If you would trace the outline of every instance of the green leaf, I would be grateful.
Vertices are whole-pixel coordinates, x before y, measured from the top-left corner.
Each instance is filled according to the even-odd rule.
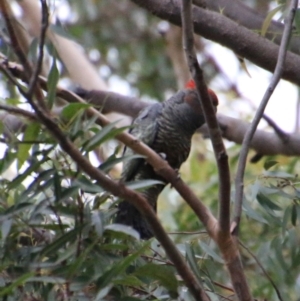
[[[4,157],[0,159],[0,174],[4,173],[11,165],[17,157],[18,153],[11,150],[12,149],[7,149],[4,154],[3,156]]]
[[[92,224],[94,227],[96,232],[99,237],[102,237],[104,229],[103,228],[103,222],[102,215],[100,211],[94,211],[91,216]]]
[[[13,282],[9,285],[4,288],[1,288],[0,293],[0,297],[3,296],[8,295],[14,292],[15,289],[19,286],[26,282],[30,277],[34,276],[35,272],[29,272],[25,274],[24,274],[18,278]]]
[[[286,231],[288,222],[290,219],[292,212],[292,208],[293,207],[289,206],[285,209],[282,221],[282,235],[284,236]]]
[[[257,199],[260,204],[266,209],[269,209],[277,211],[281,211],[283,209],[277,205],[266,196],[264,194],[260,193],[257,195]]]
[[[1,244],[4,244],[7,236],[8,236],[9,233],[11,229],[12,223],[13,220],[11,219],[6,219],[8,220],[4,220],[1,226]]]
[[[289,268],[285,261],[282,253],[283,243],[279,237],[275,237],[271,243],[271,245],[274,249],[275,251],[275,255],[278,262],[282,268],[284,270],[288,270]]]
[[[81,111],[91,107],[93,106],[91,104],[83,103],[72,103],[67,105],[62,109],[61,116],[66,119],[68,120],[72,120],[74,117],[78,116],[78,115],[80,112]]]
[[[297,210],[296,206],[298,205],[294,204],[292,205],[291,216],[291,222],[293,226],[296,226],[297,220]]]
[[[59,78],[59,72],[56,63],[56,58],[57,57],[53,56],[53,60],[52,64],[48,77],[47,85],[48,91],[47,97],[48,101],[48,105],[50,109],[52,108],[55,100],[56,94],[56,88]]]
[[[32,164],[22,173],[15,178],[8,186],[8,190],[14,189],[15,188],[19,186],[27,177],[31,175],[31,173],[37,170],[40,165],[49,160],[51,159],[49,158],[45,155],[44,158]],[[50,151],[54,148],[52,148],[48,150]]]
[[[145,158],[145,156],[140,155],[136,154],[135,155],[125,156],[118,158],[114,155],[110,156],[106,161],[99,166],[99,170],[100,169],[105,172],[108,172],[112,167],[121,162],[129,161],[130,160],[140,158]]]
[[[249,217],[262,223],[268,224],[268,221],[259,214],[258,212],[251,208],[250,204],[246,201],[244,199],[243,206],[244,210],[245,208],[245,214]]]
[[[86,247],[83,252],[81,252],[79,256],[74,260],[68,269],[67,277],[68,279],[72,279],[76,273],[85,262],[87,261],[88,255],[92,250],[97,243],[98,245],[98,240],[95,239],[95,240]]]
[[[18,162],[18,171],[23,166],[24,162],[28,159],[29,155],[29,150],[31,149],[33,142],[37,137],[39,133],[40,129],[40,124],[36,122],[32,122],[27,126],[23,136],[23,143],[20,143],[18,150],[17,156]],[[31,143],[27,143],[28,140]]]
[[[199,244],[200,246],[204,251],[205,252],[210,256],[216,261],[220,263],[224,264],[224,261],[212,248],[202,241],[199,241]]]
[[[256,180],[252,186],[251,184],[251,200],[254,200],[256,197],[261,187],[260,181]]]
[[[70,226],[67,224],[58,224],[60,225],[56,224],[34,224],[30,223],[29,226],[32,228],[40,228],[50,230],[57,231],[61,231],[61,228],[66,229]]]
[[[265,174],[267,176],[283,178],[293,178],[296,176],[293,174],[291,174],[284,171],[266,171]]]
[[[35,62],[37,58],[38,48],[39,44],[38,42],[38,38],[34,37],[36,38],[33,38],[29,46],[29,49],[27,53],[28,53],[27,55],[29,60]]]
[[[300,9],[299,7],[296,11],[295,18],[294,17],[296,28],[299,35],[300,32]]]
[[[261,34],[262,37],[264,37],[271,23],[272,19],[278,11],[279,12],[285,6],[283,5],[279,5],[279,6],[270,11],[267,15],[262,25]]]
[[[125,225],[117,224],[111,224],[106,226],[105,225],[105,230],[108,230],[118,232],[125,233],[123,234],[129,235],[138,240],[140,239],[140,234],[135,230],[131,227]]]
[[[119,279],[112,280],[115,285],[132,286],[137,286],[135,287],[142,286],[143,284],[143,282],[136,277],[132,275],[125,275],[125,276]]]
[[[54,193],[56,201],[59,201],[61,198],[62,189],[61,184],[61,180],[59,175],[58,172],[54,171]]]
[[[60,237],[45,247],[38,253],[41,257],[51,254],[56,254],[56,253],[61,247],[65,246],[68,242],[70,243],[75,241],[78,233],[82,230],[83,226],[78,226],[78,227],[64,234]]]
[[[43,193],[45,192],[47,188],[51,187],[54,183],[53,173],[53,169],[51,169],[41,172],[40,172],[39,176],[34,179],[34,180],[28,187],[19,197],[15,199],[15,202],[22,202],[26,201],[31,200],[38,194],[42,192]],[[43,182],[42,184],[40,183]]]
[[[98,247],[102,250],[109,251],[123,251],[128,250],[128,245],[126,244],[119,244],[115,243],[113,244],[103,244],[100,246]]]
[[[266,161],[264,164],[264,169],[267,170],[274,166],[274,165],[278,164],[278,162],[274,160],[269,160],[271,161]]]
[[[103,288],[99,290],[96,296],[93,300],[96,301],[101,301],[105,300],[102,298],[106,297],[108,293],[109,293],[113,286],[113,284],[109,284]]]
[[[144,253],[145,250],[149,247],[150,243],[151,242],[147,242],[136,252],[126,257],[116,264],[102,275],[100,276],[96,282],[96,286],[100,289],[103,288],[108,285],[112,282],[114,278],[119,277],[131,263],[137,259],[140,255]]]
[[[161,181],[155,180],[141,180],[139,181],[135,181],[126,183],[126,186],[129,188],[133,190],[140,190],[145,189],[152,186],[159,184],[161,185],[165,185],[165,183]]]
[[[299,220],[300,218],[300,206],[297,202],[295,205],[296,206],[297,216]]]
[[[74,180],[72,184],[73,187],[76,187],[81,189],[82,191],[93,194],[94,193],[100,193],[104,191],[104,190],[101,186],[96,183],[91,182],[90,180],[83,175],[79,178]]]
[[[10,207],[2,214],[0,214],[0,222],[2,222],[6,220],[14,215],[15,215],[22,212],[26,209],[32,208],[34,206],[30,203],[19,203],[21,204],[17,204]]]
[[[72,187],[66,188],[61,191],[60,198],[58,200],[61,202],[67,199],[76,195],[77,195],[78,191],[78,187],[74,186],[76,187]]]
[[[170,292],[177,293],[178,286],[178,282],[175,275],[175,271],[172,267],[165,265],[159,265],[152,263],[148,263],[138,268],[134,273],[134,275],[144,277],[148,277],[155,280],[158,280],[160,284],[167,288]]]
[[[131,126],[127,126],[119,128],[115,128],[115,125],[120,121],[118,120],[104,127],[96,134],[91,138],[83,148],[88,152],[92,150],[104,142],[115,137],[118,134],[129,128]]]
[[[120,299],[118,300],[120,301],[141,301],[141,298],[128,297],[124,297]]]
[[[33,276],[35,277],[31,277],[26,281],[29,282],[35,282],[48,283],[59,284],[63,284],[67,283],[67,280],[61,277],[49,276]]]
[[[202,281],[202,273],[197,263],[197,261],[193,247],[189,244],[185,244],[186,257],[189,264],[193,272],[197,277],[200,282]]]

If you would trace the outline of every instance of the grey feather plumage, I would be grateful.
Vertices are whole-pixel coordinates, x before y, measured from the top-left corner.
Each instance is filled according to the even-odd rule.
[[[187,89],[177,93],[168,100],[162,103],[158,103],[145,108],[140,113],[133,123],[131,134],[141,141],[149,146],[158,153],[163,153],[170,166],[175,169],[179,169],[181,165],[187,158],[189,154],[191,145],[191,139],[196,130],[205,122],[199,102],[197,94],[195,90]],[[122,174],[122,181],[127,182],[140,180],[153,179],[162,181],[165,184],[155,185],[141,192],[156,212],[157,197],[168,183],[161,177],[155,173],[152,167],[142,158],[137,158],[124,163]],[[139,232],[142,239],[150,239],[153,235],[151,228],[138,210],[131,204],[125,200],[122,200],[119,205],[115,222],[131,226]],[[134,153],[130,148],[125,148],[124,155],[129,155]]]

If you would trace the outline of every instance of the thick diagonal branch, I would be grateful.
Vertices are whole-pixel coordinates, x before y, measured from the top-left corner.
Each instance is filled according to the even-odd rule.
[[[273,73],[277,60],[279,48],[277,45],[260,36],[256,33],[242,26],[220,14],[198,7],[193,7],[193,20],[195,33],[196,33],[208,39],[216,42],[232,50],[238,55],[249,60],[255,64]],[[146,9],[151,13],[176,25],[181,26],[180,9],[180,1],[158,0],[133,0],[131,1]],[[281,77],[296,84],[300,84],[300,70],[298,67],[300,64],[300,58],[298,55],[288,52],[282,75]]]

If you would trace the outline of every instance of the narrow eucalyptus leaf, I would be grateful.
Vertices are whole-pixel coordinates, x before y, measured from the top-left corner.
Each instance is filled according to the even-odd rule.
[[[49,108],[51,109],[53,106],[55,100],[56,94],[56,88],[59,78],[59,73],[56,62],[56,58],[54,56],[52,64],[48,77],[47,85],[48,87],[48,92],[47,96]]]
[[[274,160],[269,160],[271,161],[266,161],[264,164],[264,169],[267,170],[276,165],[277,163],[278,165],[278,162]]]
[[[281,211],[283,209],[280,207],[272,201],[265,195],[261,193],[260,192],[257,196],[258,203],[259,202],[262,206],[262,207],[277,211]]]
[[[161,185],[165,185],[165,183],[161,181],[157,180],[141,180],[139,181],[130,182],[126,183],[126,185],[127,187],[133,190],[138,190],[145,189],[154,185],[161,184]]]
[[[83,103],[71,103],[67,105],[62,109],[61,116],[66,119],[69,120],[73,118],[78,115],[79,112],[93,106],[91,104]]]
[[[117,224],[111,224],[106,226],[105,226],[104,230],[112,230],[110,231],[120,232],[133,237],[134,238],[138,240],[140,239],[140,235],[136,230],[131,227],[125,225]]]
[[[18,171],[23,166],[24,162],[28,159],[29,155],[29,151],[31,148],[34,141],[38,136],[40,129],[40,124],[36,122],[33,122],[29,124],[26,128],[23,136],[22,143],[19,144],[17,156],[18,162]]]

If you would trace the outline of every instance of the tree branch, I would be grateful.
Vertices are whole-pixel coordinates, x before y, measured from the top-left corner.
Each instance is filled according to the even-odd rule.
[[[218,167],[219,181],[219,215],[217,235],[213,238],[219,247],[227,266],[236,295],[240,301],[251,301],[252,297],[250,291],[243,269],[239,253],[237,246],[230,233],[230,173],[227,154],[224,146],[216,117],[203,76],[203,72],[198,63],[194,46],[192,16],[192,0],[182,0],[182,22],[184,46],[190,71],[196,84],[197,90],[200,97],[201,103],[208,128],[209,135],[211,139]]]
[[[280,46],[280,50],[278,55],[278,59],[276,67],[270,83],[257,110],[256,114],[253,120],[251,125],[247,131],[243,141],[242,148],[240,154],[235,183],[235,194],[234,217],[232,226],[233,234],[237,236],[241,217],[242,210],[243,196],[244,185],[243,181],[248,151],[250,146],[250,142],[263,115],[265,109],[271,96],[279,81],[284,68],[285,59],[289,40],[291,34],[292,26],[295,14],[298,4],[298,0],[292,0],[291,5],[290,11],[285,21],[285,26],[281,45]]]
[[[14,50],[14,51],[21,63],[24,68],[24,75],[27,82],[29,81],[33,73],[32,68],[32,67],[25,54],[19,41],[14,27],[14,23],[12,23],[12,20],[9,13],[10,9],[9,5],[6,0],[2,0],[4,1],[0,1],[0,10],[4,18],[11,42],[11,45]],[[38,84],[36,84],[35,93],[34,93],[41,106],[46,107],[44,102],[42,101],[43,99],[43,94]],[[20,91],[23,96],[24,94],[24,90],[20,88],[19,84],[18,86]],[[35,75],[31,78],[34,79],[38,74]],[[31,83],[32,85],[35,83]],[[31,93],[34,91],[30,91]],[[41,70],[36,70],[39,71]]]
[[[127,115],[132,117],[136,117],[140,110],[141,110],[150,104],[142,101],[134,97],[126,96],[117,93],[104,91],[94,90],[88,91],[81,89],[79,95],[86,99],[96,107],[98,107],[102,113],[108,113],[115,112]],[[300,156],[300,135],[296,133],[288,133],[289,139],[285,144],[276,134],[257,129],[250,144],[250,146],[253,150],[263,155],[273,155],[296,156]],[[250,123],[234,118],[226,116],[222,114],[216,114],[222,131],[223,138],[236,143],[241,144]],[[5,56],[0,53],[0,69],[9,71],[15,76],[25,81],[23,70],[22,66],[12,62],[8,62]],[[47,92],[47,80],[40,75],[38,79],[42,88]],[[60,97],[65,98],[68,91],[57,86],[57,96]],[[199,129],[199,132],[208,137],[208,130],[206,124]],[[11,116],[12,123],[16,118],[15,116]],[[59,113],[60,109],[56,109],[55,114]]]
[[[222,15],[199,7],[193,7],[193,15],[194,29],[196,33],[206,38],[216,42],[232,50],[238,55],[249,60],[255,64],[271,72],[275,69],[278,55],[279,47],[273,43],[253,32],[241,26]],[[176,25],[181,26],[179,2],[166,0],[131,0],[136,4],[146,9],[153,14]],[[290,81],[296,84],[300,84],[300,69],[297,67],[300,66],[300,57],[288,51],[282,77],[282,78]]]
[[[219,229],[222,233],[222,236],[230,236],[230,174],[227,154],[222,139],[221,134],[212,103],[203,76],[203,72],[198,63],[194,47],[194,43],[191,5],[192,1],[186,0],[182,0],[182,14],[183,42],[189,68],[197,87],[197,91],[200,97],[201,106],[202,106],[208,130],[212,143],[218,167],[219,183]]]
[[[136,117],[140,111],[144,108],[149,105],[149,103],[143,102],[139,99],[135,97],[125,96],[114,92],[95,90],[87,90],[80,88],[75,91],[75,93],[84,99],[88,102],[94,105],[99,108],[99,109],[103,114],[107,114],[113,112],[117,112],[132,117]],[[59,90],[57,95],[59,95]]]
[[[234,21],[238,24],[258,33],[261,31],[264,22],[266,18],[266,16],[255,10],[249,7],[241,1],[237,0],[209,0],[206,4],[207,8],[223,15]],[[278,45],[280,45],[284,28],[284,26],[282,23],[272,20],[270,24],[266,33],[265,37]],[[296,54],[300,54],[300,39],[299,35],[294,35],[291,39],[289,46],[289,50]]]
[[[273,128],[274,131],[278,136],[284,143],[287,143],[289,139],[289,135],[282,130],[276,123],[276,122],[271,119],[270,117],[265,114],[263,114],[262,117],[268,124],[269,126]]]
[[[35,92],[39,85],[37,80],[40,73],[42,69],[43,60],[44,56],[44,47],[47,29],[48,27],[48,21],[49,15],[48,8],[45,1],[41,0],[42,18],[41,23],[42,21],[41,31],[39,41],[38,54],[38,58],[30,79],[27,94],[28,94],[28,98],[32,98],[32,96]],[[42,104],[45,108],[46,107],[45,103],[41,101],[41,106]]]
[[[28,118],[28,119],[36,121],[37,120],[37,116],[33,113],[26,110],[20,108],[7,105],[1,104],[0,105],[0,110],[3,110],[10,113],[14,115],[19,115]]]

